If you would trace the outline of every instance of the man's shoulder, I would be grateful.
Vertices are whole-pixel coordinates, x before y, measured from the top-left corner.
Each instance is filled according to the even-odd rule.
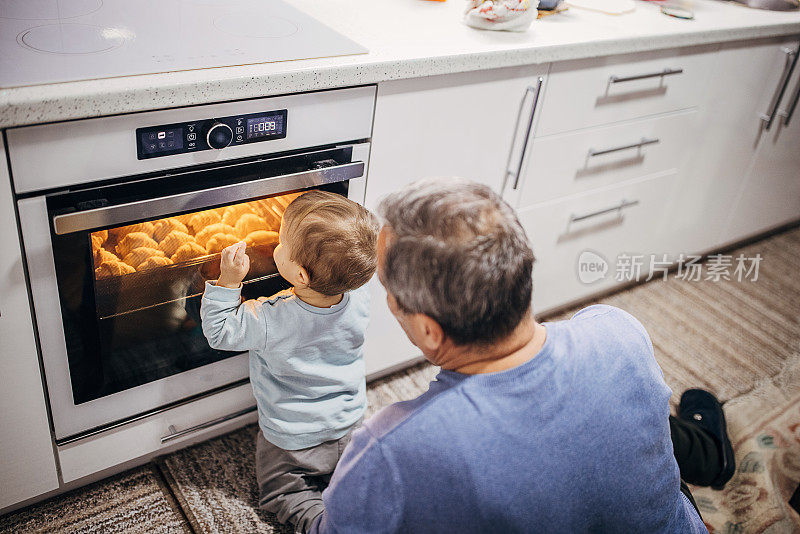
[[[610,305],[602,304],[595,304],[582,309],[577,312],[569,319],[569,323],[574,325],[579,324],[583,321],[591,321],[588,323],[582,323],[588,325],[596,324],[598,328],[605,330],[609,329],[616,334],[621,334],[628,332],[636,335],[644,339],[648,345],[651,345],[649,336],[644,326],[638,319],[628,312],[624,310]]]

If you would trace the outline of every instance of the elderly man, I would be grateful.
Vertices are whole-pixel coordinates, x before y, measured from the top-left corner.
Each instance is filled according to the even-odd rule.
[[[731,464],[721,411],[715,398],[697,389],[686,395],[677,419],[669,418],[669,389],[664,382],[645,329],[631,314],[609,306],[589,306],[567,321],[539,324],[531,313],[533,252],[513,210],[487,187],[457,179],[420,181],[384,200],[380,209],[385,221],[378,243],[378,275],[387,292],[387,304],[408,336],[428,360],[442,369],[428,391],[414,400],[398,403],[381,411],[355,433],[323,495],[325,511],[312,526],[312,532],[371,533],[468,532],[706,532],[687,489],[682,488],[670,433],[676,442],[676,454],[693,482],[720,485],[730,478]]]

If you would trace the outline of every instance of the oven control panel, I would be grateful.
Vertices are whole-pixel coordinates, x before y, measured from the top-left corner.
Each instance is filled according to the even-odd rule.
[[[146,127],[136,129],[137,155],[139,160],[213,149],[222,149],[226,147],[285,138],[287,130],[287,121],[288,111],[284,109],[251,114],[207,119],[188,122]]]

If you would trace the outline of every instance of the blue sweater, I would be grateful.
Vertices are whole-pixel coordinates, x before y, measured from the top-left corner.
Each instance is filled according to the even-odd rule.
[[[646,331],[631,315],[610,306],[592,306],[577,313],[570,321],[546,323],[547,339],[538,356],[511,370],[490,374],[468,375],[442,370],[425,394],[411,401],[397,403],[379,412],[355,433],[323,495],[326,511],[313,526],[312,532],[368,533],[401,532],[511,533],[516,532],[700,533],[707,532],[696,511],[680,491],[679,471],[673,453],[668,422],[670,389],[666,387]]]
[[[366,286],[344,294],[341,302],[328,308],[321,308],[310,305],[288,292],[272,297],[241,302],[241,289],[230,289],[207,282],[201,305],[202,329],[211,347],[222,350],[249,351],[250,379],[257,403],[260,427],[266,439],[280,448],[294,450],[315,446],[326,441],[341,438],[363,415],[366,404],[365,371],[362,350],[365,332],[369,321],[369,290]]]

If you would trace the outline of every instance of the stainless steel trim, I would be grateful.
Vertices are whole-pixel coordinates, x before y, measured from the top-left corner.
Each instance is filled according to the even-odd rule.
[[[660,139],[656,138],[652,139],[648,139],[644,137],[642,137],[640,142],[623,146],[607,149],[599,150],[589,149],[588,157],[592,157],[620,151],[635,148],[640,148],[647,145],[656,144],[660,142]]]
[[[365,164],[360,161],[352,163],[256,180],[238,184],[221,186],[204,190],[179,194],[147,200],[137,201],[105,208],[100,208],[56,216],[52,219],[55,233],[61,235],[89,229],[123,224],[127,222],[160,216],[170,212],[196,210],[219,204],[231,203],[255,197],[278,193],[295,189],[311,187],[358,178],[364,176]]]
[[[639,75],[621,77],[613,75],[609,78],[609,83],[619,83],[644,79],[651,78],[662,77],[684,73],[682,68],[665,68],[663,71]]]
[[[782,112],[781,114],[784,118],[784,127],[788,126],[795,110],[800,99],[800,78],[798,80],[795,93],[791,103],[786,111]]]
[[[518,186],[521,173],[534,120],[537,106],[543,82],[543,77],[538,77],[536,88],[533,86],[528,86],[523,96],[514,129],[514,134],[508,159],[507,166],[510,162],[516,142],[518,128],[519,126],[521,113],[528,94],[533,93],[533,100],[519,159],[516,171],[515,173],[507,168],[500,193],[504,192],[507,184],[508,177],[513,174],[515,177],[512,189],[516,190]]]
[[[215,426],[248,414],[254,411],[258,408],[254,405],[246,409],[224,416],[212,420],[198,425],[193,426],[183,430],[178,430],[172,425],[169,426],[170,434],[162,437],[160,442],[163,444],[186,435],[192,433]]]
[[[769,130],[775,118],[779,104],[782,99],[791,76],[797,62],[798,55],[796,51],[788,48],[783,48],[782,51],[785,55],[785,64],[783,72],[776,89],[769,107],[769,113],[760,115],[761,122],[765,123],[764,128],[765,132]]]
[[[639,204],[639,200],[629,201],[623,199],[618,205],[581,215],[571,215],[569,221],[571,223],[577,222],[615,211],[621,212],[622,209],[628,208]]]

